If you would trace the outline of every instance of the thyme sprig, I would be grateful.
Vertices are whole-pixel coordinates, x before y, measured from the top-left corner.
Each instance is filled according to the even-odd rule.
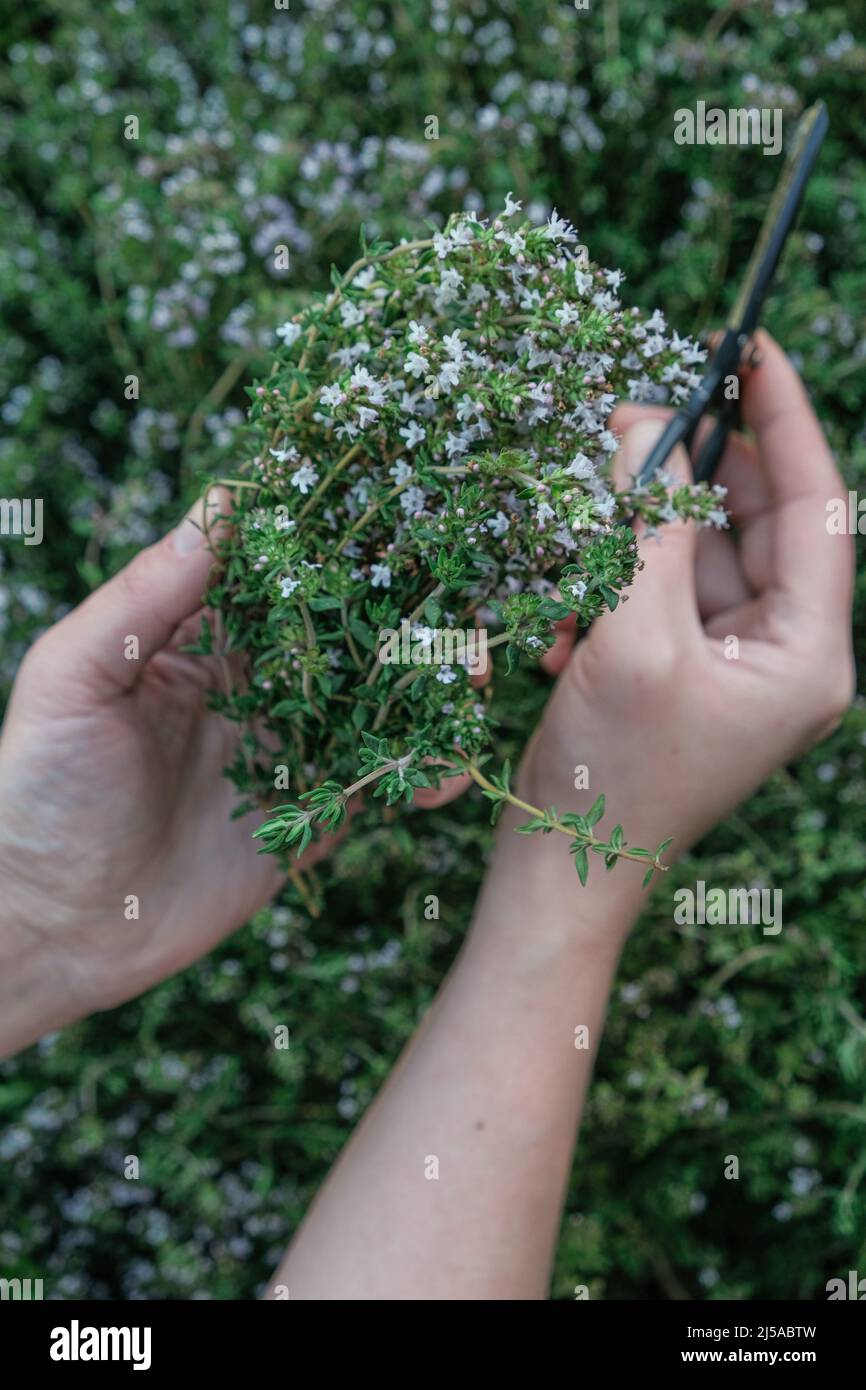
[[[623,859],[649,865],[643,879],[643,886],[648,886],[656,872],[667,872],[668,866],[661,862],[661,857],[672,842],[671,838],[664,839],[654,852],[641,848],[627,846],[622,825],[616,824],[605,842],[593,833],[593,828],[605,815],[605,795],[600,794],[585,815],[536,807],[515,795],[510,786],[511,765],[506,761],[500,773],[487,778],[475,761],[465,759],[465,769],[482,790],[483,795],[494,804],[490,819],[495,823],[505,806],[511,805],[525,812],[532,818],[515,829],[522,834],[561,832],[570,837],[570,848],[581,883],[585,885],[588,878],[590,852],[603,856],[606,870],[610,871],[619,860]]]
[[[647,316],[623,306],[618,294],[622,275],[592,264],[569,223],[555,214],[538,227],[527,222],[510,194],[501,216],[489,220],[463,213],[426,238],[397,245],[365,243],[356,262],[279,329],[270,372],[249,390],[251,451],[225,480],[234,491],[233,523],[218,543],[223,564],[207,600],[219,620],[223,649],[240,657],[248,675],[213,701],[243,732],[230,772],[249,805],[272,805],[274,789],[291,787],[296,799],[271,809],[257,834],[263,852],[303,851],[315,835],[343,825],[350,800],[364,790],[392,805],[447,777],[462,758],[477,764],[495,735],[489,699],[480,697],[468,662],[423,659],[434,632],[489,626],[488,649],[505,648],[505,671],[539,659],[553,642],[553,624],[571,614],[584,626],[622,602],[642,562],[631,522],[636,515],[652,530],[677,517],[724,525],[721,491],[659,477],[646,487],[615,482],[610,465],[618,444],[609,420],[617,399],[655,399],[666,389],[675,403],[692,390],[702,353],[691,341],[669,332],[660,312]],[[617,827],[608,840],[586,839],[582,822],[540,811],[530,828],[569,831],[581,877],[586,852],[624,858]],[[384,659],[383,634],[405,627],[423,654]]]

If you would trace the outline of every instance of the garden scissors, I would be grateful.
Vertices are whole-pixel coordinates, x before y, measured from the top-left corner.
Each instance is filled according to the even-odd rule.
[[[763,304],[829,124],[826,106],[820,100],[807,109],[799,123],[794,143],[774,192],[748,266],[745,279],[700,384],[683,409],[672,418],[649,455],[638,476],[638,483],[646,483],[657,473],[677,445],[682,444],[690,451],[700,421],[709,410],[718,418],[693,465],[696,482],[711,479],[725,449],[728,433],[739,424],[739,400],[725,397],[726,380],[749,365],[750,356],[744,352],[758,322]]]

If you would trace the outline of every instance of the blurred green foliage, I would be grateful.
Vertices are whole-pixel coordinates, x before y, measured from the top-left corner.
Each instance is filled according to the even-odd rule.
[[[555,205],[575,221],[594,258],[626,270],[628,296],[690,333],[720,322],[779,168],[757,150],[673,144],[674,110],[692,104],[781,106],[787,126],[817,96],[829,105],[831,129],[766,320],[802,370],[851,488],[866,484],[866,236],[862,96],[866,63],[866,12],[856,3],[593,0],[587,12],[553,0],[407,0],[403,3],[268,3],[40,0],[3,16],[8,63],[0,74],[0,401],[0,496],[43,495],[47,538],[39,548],[4,541],[0,556],[0,681],[6,690],[32,636],[171,523],[201,478],[243,448],[243,383],[266,366],[274,327],[355,252],[360,222],[373,234],[402,235],[461,206],[496,210],[509,189],[542,214]],[[431,998],[466,928],[489,841],[485,808],[474,796],[441,813],[366,820],[323,876],[324,912],[314,923],[290,892],[206,962],[134,1003],[52,1037],[0,1069],[0,1273],[44,1278],[49,1297],[247,1298],[260,1288],[325,1173]],[[586,1282],[593,1297],[823,1298],[826,1279],[865,1266],[866,707],[859,701],[833,739],[773,781],[672,873],[672,884],[781,885],[786,926],[776,939],[747,928],[674,927],[668,896],[653,899],[624,960],[573,1174],[554,1282],[555,1298]],[[544,678],[529,672],[510,678],[501,751],[516,755],[545,698]],[[141,1181],[123,1179],[124,1155],[140,1156]],[[273,271],[276,245],[290,247],[289,273]],[[426,894],[440,896],[441,920],[424,920]],[[273,1049],[275,1025],[291,1028],[291,1049]],[[726,1155],[739,1156],[740,1181],[724,1179]],[[863,659],[862,576],[855,643]],[[139,139],[124,139],[126,116],[138,116]],[[139,377],[140,399],[125,398],[127,375]],[[427,116],[439,119],[439,140],[424,139]]]

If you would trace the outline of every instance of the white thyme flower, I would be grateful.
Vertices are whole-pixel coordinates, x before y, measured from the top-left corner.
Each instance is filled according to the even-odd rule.
[[[280,594],[282,598],[288,598],[292,596],[296,589],[300,587],[300,581],[288,577],[284,577],[279,581],[280,589]]]
[[[465,354],[465,345],[460,338],[460,329],[456,328],[452,334],[443,336],[442,343],[448,357],[458,364],[463,362]]]
[[[402,458],[395,461],[394,465],[388,470],[390,476],[394,478],[395,482],[398,486],[406,482],[412,477],[413,471],[409,465]]]
[[[344,300],[340,305],[340,314],[342,323],[344,327],[349,328],[357,326],[364,321],[364,313],[362,309],[351,300]]]
[[[356,390],[368,390],[375,387],[377,383],[370,373],[368,369],[362,365],[356,365],[351,375],[349,385]]]
[[[522,202],[513,198],[510,190],[506,195],[503,216],[509,217],[522,209]]]
[[[612,312],[617,308],[619,302],[615,295],[607,291],[600,291],[593,295],[591,302],[594,307],[605,313]]]
[[[457,679],[457,675],[450,665],[442,665],[437,672],[436,679],[443,684],[449,684],[453,682]]]
[[[436,630],[428,626],[416,624],[410,628],[410,634],[413,640],[420,642],[422,646],[426,649],[432,646],[436,635]]]
[[[475,400],[467,394],[464,394],[456,406],[455,413],[459,422],[464,423],[470,420],[473,414],[478,415],[483,414],[485,408],[483,403]]]
[[[461,217],[452,227],[449,232],[452,247],[471,245],[477,235],[478,227],[467,217]]]
[[[373,587],[390,588],[392,577],[392,572],[389,566],[381,564],[373,564],[371,567],[371,582]]]
[[[593,477],[595,472],[595,467],[591,459],[584,452],[578,452],[564,470],[565,473],[580,479],[587,479]]]
[[[685,365],[693,365],[705,363],[707,356],[707,350],[700,347],[699,345],[693,344],[682,354],[682,359]]]
[[[405,441],[406,447],[412,449],[426,438],[426,430],[418,425],[416,421],[411,420],[408,426],[400,429],[399,434]]]
[[[508,517],[499,509],[492,520],[488,521],[487,526],[489,531],[494,537],[498,539],[505,535],[509,528],[510,524]]]
[[[433,289],[434,305],[438,312],[445,308],[459,297],[459,293],[464,283],[463,278],[455,269],[445,269],[441,275],[439,285]]]
[[[415,320],[411,320],[408,328],[407,335],[410,342],[415,346],[420,346],[427,342],[429,336],[429,332],[427,328]]]
[[[439,385],[442,390],[447,391],[459,384],[460,376],[459,365],[455,362],[444,362],[440,369],[437,378]]]
[[[297,340],[301,336],[302,330],[301,326],[290,321],[287,321],[276,329],[276,337],[282,340],[286,347],[291,347]]]
[[[554,312],[554,317],[559,320],[560,324],[564,327],[579,324],[580,318],[576,306],[567,302]]]
[[[555,208],[549,218],[545,228],[545,234],[548,239],[566,242],[577,241],[576,233],[570,222],[559,217]]]
[[[648,337],[646,342],[642,350],[645,357],[655,356],[664,351],[666,347],[666,342],[664,338],[661,334],[657,333]]]
[[[339,384],[333,384],[322,388],[319,394],[319,398],[322,403],[330,408],[334,408],[346,400],[346,395]]]
[[[305,496],[318,481],[318,475],[310,460],[305,460],[300,467],[291,475],[289,480],[292,486],[298,489]]]
[[[404,370],[412,377],[417,378],[425,375],[429,370],[429,364],[426,358],[418,353],[412,352],[407,357],[404,364]]]
[[[418,512],[424,511],[427,503],[427,495],[421,487],[413,485],[406,488],[400,497],[400,505],[402,510],[407,516],[411,516]]]

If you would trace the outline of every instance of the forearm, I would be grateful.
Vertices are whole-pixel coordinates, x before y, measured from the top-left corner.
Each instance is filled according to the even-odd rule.
[[[515,818],[507,813],[467,941],[421,1028],[327,1181],[274,1280],[300,1299],[533,1299],[545,1297],[575,1137],[617,960],[639,900],[632,886],[610,890],[616,875],[595,874],[595,885],[581,890],[563,838],[514,835]]]

